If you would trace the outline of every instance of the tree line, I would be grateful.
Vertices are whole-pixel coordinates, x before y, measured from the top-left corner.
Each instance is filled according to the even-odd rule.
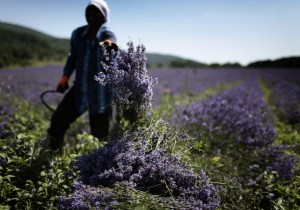
[[[253,67],[270,68],[300,68],[300,56],[294,56],[292,57],[287,57],[274,60],[266,60],[254,62],[249,64],[248,67]]]

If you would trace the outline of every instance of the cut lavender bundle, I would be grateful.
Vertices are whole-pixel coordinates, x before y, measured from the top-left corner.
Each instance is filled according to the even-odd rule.
[[[142,141],[134,142],[136,132],[120,138],[113,139],[105,146],[90,154],[79,157],[74,167],[79,171],[79,181],[95,190],[98,187],[113,187],[116,185],[121,185],[130,188],[146,192],[163,197],[170,197],[174,199],[174,208],[180,207],[196,209],[216,209],[220,204],[220,200],[217,187],[210,183],[207,175],[202,171],[199,176],[191,170],[181,161],[179,157],[173,156],[169,154],[162,148],[157,148],[152,150],[147,147],[146,140]],[[79,187],[70,198],[83,193],[77,192]],[[69,199],[64,199],[65,203]]]
[[[112,54],[108,54],[108,52],[104,51],[104,56],[106,56],[106,62],[102,62],[104,72],[100,72],[94,79],[103,85],[104,85],[109,87],[118,109],[118,113],[120,116],[133,122],[137,119],[145,114],[151,107],[151,103],[153,95],[153,87],[157,80],[149,76],[147,71],[146,64],[147,60],[145,52],[146,48],[142,45],[138,45],[135,49],[132,42],[128,42],[128,51],[120,49],[118,52],[112,52]]]

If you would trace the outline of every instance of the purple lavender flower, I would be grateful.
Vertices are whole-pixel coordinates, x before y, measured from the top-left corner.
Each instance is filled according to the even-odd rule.
[[[108,191],[98,189],[94,187],[91,187],[87,185],[85,185],[81,182],[76,182],[73,184],[74,190],[74,192],[71,197],[63,196],[60,197],[57,206],[58,209],[63,210],[67,210],[76,209],[80,210],[99,209],[104,209],[106,206],[102,203],[108,202],[112,202],[113,200],[112,196],[114,194]]]
[[[147,60],[145,52],[145,47],[142,45],[138,45],[135,50],[133,43],[129,42],[127,51],[123,50],[113,53],[112,56],[105,53],[103,54],[109,59],[108,66],[106,63],[102,62],[103,67],[105,71],[104,72],[100,72],[98,76],[95,76],[95,80],[99,82],[103,85],[108,86],[111,90],[119,112],[120,116],[127,118],[138,118],[139,113],[143,113],[151,107],[151,103],[153,95],[153,88],[155,83],[158,81],[149,76],[147,71],[146,64]],[[114,56],[114,60],[110,58]]]

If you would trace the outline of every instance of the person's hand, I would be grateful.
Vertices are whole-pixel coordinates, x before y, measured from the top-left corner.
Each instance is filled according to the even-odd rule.
[[[105,47],[107,51],[108,52],[112,52],[110,51],[114,50],[114,52],[118,51],[118,47],[117,44],[110,40],[105,40],[101,42],[99,42],[100,46]]]
[[[59,82],[57,88],[57,92],[63,93],[69,88],[68,83],[69,77],[67,76],[63,76]]]

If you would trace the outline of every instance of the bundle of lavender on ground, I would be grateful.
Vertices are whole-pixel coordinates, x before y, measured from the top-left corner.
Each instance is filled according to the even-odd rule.
[[[114,188],[120,186],[127,188],[127,191],[134,190],[144,191],[157,196],[156,204],[161,205],[165,210],[167,205],[172,209],[216,209],[220,204],[220,200],[217,187],[209,182],[209,177],[203,172],[197,174],[187,168],[180,158],[169,154],[162,148],[151,149],[147,147],[148,143],[152,139],[146,139],[148,137],[147,132],[140,131],[138,132],[129,133],[120,139],[114,139],[105,146],[90,154],[85,155],[78,158],[75,167],[79,172],[79,183],[75,182],[75,190],[73,194],[68,197],[62,196],[59,203],[59,209],[85,209],[109,207],[116,210],[119,202],[131,202],[133,206],[137,199],[134,195],[127,194],[126,196],[119,197],[106,190],[100,190],[104,187]],[[145,140],[137,142],[133,141],[141,136],[143,136]],[[149,209],[160,209],[153,207]],[[83,195],[85,191],[86,196]]]
[[[133,122],[144,116],[151,107],[151,103],[153,95],[153,87],[158,81],[149,76],[147,71],[146,64],[147,60],[145,52],[145,48],[143,45],[139,45],[135,48],[133,42],[128,42],[128,51],[121,49],[116,52],[112,51],[111,54],[104,50],[105,62],[102,62],[105,72],[100,72],[99,75],[95,76],[95,80],[110,88],[113,97],[116,104],[119,117]]]

